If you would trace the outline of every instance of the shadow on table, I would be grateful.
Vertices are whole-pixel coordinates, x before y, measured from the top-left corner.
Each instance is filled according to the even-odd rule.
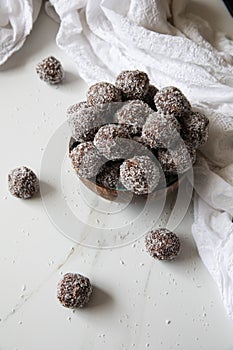
[[[195,243],[193,239],[190,237],[188,238],[180,237],[181,249],[180,253],[176,260],[176,262],[177,264],[187,262],[185,263],[191,262],[195,261],[194,260],[199,258],[199,254]]]
[[[102,289],[101,289],[95,285],[93,287],[93,292],[90,301],[86,307],[86,308],[90,309],[94,309],[101,308],[101,309],[110,307],[114,302],[114,301],[111,295]]]
[[[65,76],[63,82],[62,80],[62,85],[65,86],[69,85],[77,81],[78,79],[77,75],[73,74],[73,73],[66,70],[65,72]]]
[[[42,180],[40,180],[40,190],[38,194],[41,198],[42,196],[44,197],[49,195],[55,192],[56,190],[56,188],[47,182],[46,182]]]
[[[46,197],[55,192],[56,191],[55,187],[48,183],[40,180],[39,184],[40,188],[38,192],[34,194],[31,198],[25,201],[26,204],[29,200],[30,202],[30,204],[35,201],[41,200],[43,198],[41,197]]]

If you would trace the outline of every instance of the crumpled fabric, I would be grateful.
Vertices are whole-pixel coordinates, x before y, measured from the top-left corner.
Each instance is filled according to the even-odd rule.
[[[72,0],[68,1],[58,0],[51,0],[45,4],[48,14],[61,24],[56,38],[57,44],[73,61],[80,76],[89,84],[101,81],[114,82],[114,78],[122,70],[140,69],[146,71],[154,84],[158,87],[173,85],[179,87],[189,99],[195,109],[205,113],[210,118],[210,133],[208,143],[203,146],[194,170],[195,177],[194,222],[192,230],[201,258],[217,284],[228,314],[233,318],[233,226],[232,222],[233,208],[233,41],[227,39],[223,33],[215,32],[206,21],[186,10],[187,0]]]
[[[218,285],[224,304],[229,315],[233,319],[233,313],[232,309],[233,299],[232,289],[233,285],[233,224],[232,220],[233,214],[233,164],[215,172],[211,171],[205,158],[199,158],[195,168],[195,190],[196,190],[194,203],[195,221],[193,225],[193,235],[198,247],[199,253],[204,263]]]
[[[0,65],[6,62],[9,57],[15,52],[19,50],[23,45],[27,37],[31,31],[34,23],[37,18],[41,6],[42,0],[1,0],[0,3]]]

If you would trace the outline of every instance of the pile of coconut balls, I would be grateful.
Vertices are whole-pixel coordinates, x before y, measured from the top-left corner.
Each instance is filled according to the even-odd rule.
[[[68,123],[75,141],[75,145],[70,152],[70,156],[74,170],[81,177],[91,179],[101,186],[111,189],[123,188],[138,195],[151,193],[157,188],[162,174],[167,178],[172,175],[183,174],[192,167],[196,158],[196,150],[207,141],[209,120],[206,116],[198,112],[192,111],[190,103],[181,91],[173,86],[165,87],[159,90],[154,86],[150,84],[147,74],[138,70],[133,71],[123,71],[117,77],[114,85],[107,82],[99,82],[89,87],[86,101],[77,103],[68,108],[67,113]]]
[[[87,92],[87,100],[73,105],[67,110],[68,121],[74,141],[70,150],[70,156],[74,170],[81,177],[89,179],[106,188],[113,189],[123,188],[136,194],[147,194],[152,192],[158,187],[163,173],[167,184],[169,176],[176,176],[185,172],[191,168],[196,158],[196,150],[208,140],[208,117],[198,112],[192,111],[190,103],[178,88],[170,86],[159,90],[151,84],[146,73],[136,70],[121,72],[116,79],[115,85],[106,82],[102,82],[92,85]],[[88,303],[92,293],[92,286],[90,280],[81,274],[73,273],[66,273],[58,284],[57,293],[57,298],[64,307],[71,308],[81,308]],[[147,233],[145,240],[146,251],[154,258],[163,261],[173,260],[180,253],[180,241],[177,235],[164,227]],[[32,197],[39,189],[39,182],[35,173],[26,166],[12,170],[8,176],[8,184],[10,193],[17,198],[27,199]],[[60,62],[51,55],[38,64],[36,71],[41,80],[53,85],[61,82],[64,78],[64,72]]]

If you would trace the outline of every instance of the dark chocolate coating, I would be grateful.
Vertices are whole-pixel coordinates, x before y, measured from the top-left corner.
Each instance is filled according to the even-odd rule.
[[[177,88],[172,86],[168,86],[170,87],[165,87],[159,90],[156,94],[154,98],[155,105],[157,110],[162,113],[171,115],[179,120],[189,114],[191,109],[191,106],[189,102],[182,92]]]
[[[92,287],[90,281],[87,277],[74,273],[66,273],[62,279],[59,283],[57,289],[57,297],[60,302],[64,307],[69,308],[81,308],[86,305],[89,301],[90,297],[92,293]]]
[[[64,71],[62,66],[59,60],[52,56],[49,56],[37,65],[36,70],[37,73],[40,79],[50,84],[59,84],[64,78]]]
[[[164,228],[162,228],[157,230],[149,232],[146,236],[145,239],[145,244],[147,252],[154,258],[160,260],[171,260],[175,258],[178,254],[180,250],[180,241],[177,235],[174,233]]]
[[[35,173],[30,169],[28,167],[22,166],[11,171],[8,176],[8,185],[10,193],[14,196],[18,198],[27,199],[32,197],[39,189],[39,182],[37,177]]]
[[[148,90],[149,86],[149,79],[146,73],[138,70],[134,70],[136,71],[123,71],[117,76],[115,84],[117,88],[118,88],[122,91],[123,99],[126,100],[142,100],[146,94]]]

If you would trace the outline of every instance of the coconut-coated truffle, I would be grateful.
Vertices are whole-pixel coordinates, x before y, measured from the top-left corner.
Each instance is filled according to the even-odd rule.
[[[67,119],[68,124],[72,133],[72,135],[76,140],[80,142],[93,141],[95,135],[98,130],[101,126],[105,124],[106,120],[104,105],[100,105],[96,106],[86,107],[86,105],[76,106],[77,110],[72,112],[72,108],[68,110]],[[73,110],[76,108],[72,106]]]
[[[156,187],[159,181],[160,177],[160,172],[158,166],[147,156],[136,156],[132,158],[125,160],[120,167],[120,179],[125,188],[132,192],[136,194],[148,194],[152,192]]]
[[[154,113],[149,115],[142,129],[142,137],[143,141],[151,147],[154,148],[164,147],[168,147],[176,142],[180,137],[180,125],[176,119],[171,115],[165,115],[158,112],[154,112]]]
[[[104,159],[103,158],[95,147],[93,143],[94,142],[85,142],[78,145],[74,148],[72,150],[69,155],[74,169],[76,172],[80,177],[89,178],[95,177],[98,173],[101,167],[104,163]]]
[[[109,124],[101,127],[96,134],[94,140],[94,145],[103,156],[110,160],[114,160],[118,159],[127,158],[131,152],[134,144],[130,139],[131,133],[129,127],[123,125]]]
[[[122,98],[121,91],[116,87],[112,84],[107,82],[99,82],[89,87],[88,91],[87,92],[87,101],[89,105],[103,104],[105,103],[118,102],[122,101]]]
[[[155,95],[154,100],[156,108],[158,111],[164,114],[168,114],[173,116],[179,120],[179,119],[183,118],[190,113],[191,107],[190,103],[189,102],[182,92],[177,88],[172,86],[168,86],[170,87],[165,87],[159,90]]]
[[[123,71],[117,76],[115,84],[117,88],[118,88],[122,91],[123,99],[126,100],[135,100],[133,99],[139,100],[143,99],[147,92],[149,87],[149,79],[146,73],[138,70],[133,70],[135,71]]]
[[[157,230],[149,232],[146,236],[145,239],[145,244],[147,252],[154,258],[160,260],[171,260],[175,258],[178,254],[180,250],[180,241],[177,235],[167,229],[163,228]]]
[[[204,114],[197,112],[191,112],[190,115],[186,116],[181,122],[180,120],[181,128],[181,134],[182,138],[194,148],[196,149],[200,147],[201,145],[205,144],[208,138],[209,126],[209,120]]]
[[[18,198],[25,199],[31,198],[39,189],[39,183],[38,179],[36,175],[32,170],[25,166],[24,166],[13,169],[8,175],[8,185],[10,193],[14,196]]]
[[[80,101],[82,102],[78,102],[68,107],[67,111],[66,112],[67,117],[72,114],[75,114],[81,110],[85,108],[89,108],[90,107],[87,102],[88,101]]]
[[[59,301],[64,307],[73,309],[76,308],[81,308],[86,305],[89,301],[90,297],[92,293],[92,286],[89,279],[86,277],[76,273],[66,273],[58,284],[57,289],[57,297]]]
[[[39,63],[36,68],[36,72],[41,80],[45,81],[45,82],[54,85],[52,84],[57,84],[61,83],[64,78],[64,71],[60,61],[55,58],[56,57],[50,56],[49,56]]]
[[[140,100],[132,100],[127,102],[117,111],[115,115],[114,120],[120,124],[124,124],[132,126],[131,127],[132,133],[135,134],[141,133],[142,127],[145,123],[149,115],[150,114],[154,112],[147,104]]]
[[[183,143],[180,143],[169,149],[160,149],[159,148],[157,157],[164,172],[169,174],[181,174],[189,170],[195,162],[196,160],[196,153],[195,149],[194,149],[187,144]]]

